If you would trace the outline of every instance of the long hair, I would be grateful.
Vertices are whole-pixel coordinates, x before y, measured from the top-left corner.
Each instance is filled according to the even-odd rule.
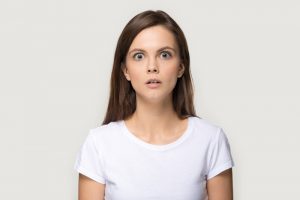
[[[147,10],[133,17],[124,28],[119,38],[115,52],[110,84],[110,95],[105,118],[101,125],[111,123],[109,122],[125,119],[133,114],[136,109],[136,95],[131,83],[127,80],[122,71],[128,51],[134,38],[143,30],[149,27],[159,25],[163,26],[173,33],[179,48],[181,61],[185,68],[184,73],[181,77],[177,79],[177,82],[174,88],[172,99],[173,107],[179,118],[183,119],[192,116],[196,116],[193,100],[194,97],[192,79],[190,71],[190,58],[186,39],[183,32],[176,22],[166,13],[160,10],[155,11]]]

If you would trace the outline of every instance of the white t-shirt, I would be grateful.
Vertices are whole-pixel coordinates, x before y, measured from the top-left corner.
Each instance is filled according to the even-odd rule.
[[[206,120],[196,117],[188,117],[188,126],[184,133],[175,141],[171,143],[163,145],[156,145],[145,142],[134,135],[128,130],[123,120],[114,122],[91,129],[79,152],[78,153],[74,168],[78,172],[100,183],[105,184],[105,200],[207,200],[206,181],[227,169],[232,168],[234,164],[228,140],[222,128]]]

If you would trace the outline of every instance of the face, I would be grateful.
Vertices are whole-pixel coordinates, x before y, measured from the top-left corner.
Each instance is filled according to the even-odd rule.
[[[123,70],[125,76],[128,81],[130,81],[137,95],[137,100],[142,100],[159,102],[161,101],[172,101],[172,92],[176,84],[178,78],[182,76],[184,72],[184,67],[180,60],[179,48],[173,34],[163,26],[160,25],[147,28],[143,30],[136,36],[131,45],[126,56],[126,62],[124,63]],[[150,78],[159,81],[159,83],[149,83]]]

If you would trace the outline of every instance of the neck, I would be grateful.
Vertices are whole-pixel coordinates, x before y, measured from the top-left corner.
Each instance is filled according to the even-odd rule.
[[[128,120],[130,124],[134,127],[136,133],[141,134],[146,137],[163,137],[175,132],[178,131],[178,123],[180,120],[173,108],[172,101],[163,101],[165,102],[153,103],[152,104],[142,101],[137,101],[136,109],[132,116]]]

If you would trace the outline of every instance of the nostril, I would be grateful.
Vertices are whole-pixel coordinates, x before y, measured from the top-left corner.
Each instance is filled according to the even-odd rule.
[[[159,71],[156,69],[150,70],[152,69],[148,69],[147,72],[151,72],[152,71],[156,73]]]

